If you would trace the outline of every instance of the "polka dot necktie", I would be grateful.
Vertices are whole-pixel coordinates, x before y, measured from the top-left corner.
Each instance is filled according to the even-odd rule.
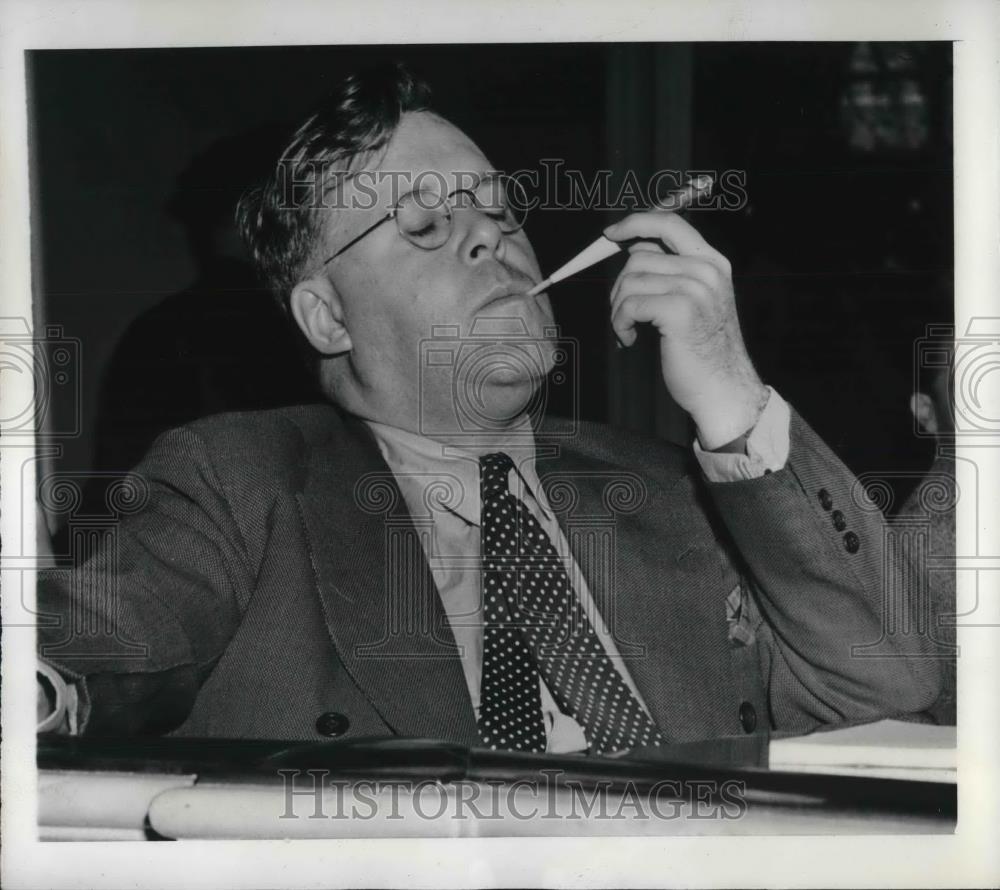
[[[509,472],[514,464],[509,456],[499,451],[480,458],[484,616],[484,634],[479,726],[483,742],[491,748],[545,752],[546,738],[538,678],[542,676],[561,710],[575,719],[584,730],[593,754],[662,743],[661,735],[610,660],[574,592],[563,563],[546,532],[524,503],[509,491]]]

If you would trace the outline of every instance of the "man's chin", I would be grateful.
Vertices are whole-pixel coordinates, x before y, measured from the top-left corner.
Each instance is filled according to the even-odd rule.
[[[510,335],[494,337],[472,338],[461,354],[463,360],[460,366],[461,378],[466,387],[478,390],[484,395],[491,388],[526,391],[528,397],[541,385],[555,365],[556,344],[553,338],[541,336]]]
[[[460,398],[458,407],[463,416],[470,422],[464,426],[488,432],[508,428],[532,408],[541,381],[526,376],[498,372],[491,375],[489,384],[478,389],[473,398],[467,400]]]
[[[505,391],[505,397],[510,397],[514,395],[510,391],[516,390],[527,402],[544,378],[533,370],[527,370],[522,367],[501,367],[490,374],[489,385]]]

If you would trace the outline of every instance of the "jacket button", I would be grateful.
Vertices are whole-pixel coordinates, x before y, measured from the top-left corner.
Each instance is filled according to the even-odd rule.
[[[817,495],[819,502],[823,509],[828,511],[831,509],[833,502],[830,493],[824,487],[818,491]]]
[[[331,738],[336,738],[345,734],[350,726],[350,721],[344,714],[337,712],[331,711],[320,714],[315,723],[316,729],[319,734]]]
[[[845,548],[847,552],[852,554],[857,553],[860,547],[860,542],[858,536],[853,532],[847,532],[843,539]]]
[[[750,702],[744,701],[739,705],[739,720],[744,731],[749,734],[755,730],[757,723],[757,717],[755,708]]]
[[[838,510],[834,510],[831,515],[832,520],[834,527],[837,531],[843,531],[846,527],[846,521],[842,512]]]

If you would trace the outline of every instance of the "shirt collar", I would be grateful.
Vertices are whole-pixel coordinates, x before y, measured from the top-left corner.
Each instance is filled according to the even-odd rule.
[[[531,421],[525,414],[511,430],[494,434],[481,434],[461,446],[447,445],[425,436],[375,421],[365,420],[413,513],[415,503],[432,512],[444,511],[457,516],[470,525],[479,526],[482,521],[478,457],[501,450],[512,458],[516,472],[510,474],[510,491],[522,500],[535,502],[547,519],[551,519],[551,511],[538,478],[535,463],[536,447]],[[432,492],[427,492],[430,485],[436,486]]]

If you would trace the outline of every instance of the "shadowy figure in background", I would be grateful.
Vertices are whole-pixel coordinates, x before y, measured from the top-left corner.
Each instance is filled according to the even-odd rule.
[[[951,368],[949,363],[939,367],[921,368],[918,389],[911,395],[910,408],[918,427],[926,434],[934,436],[937,444],[936,455],[932,465],[895,517],[896,522],[918,518],[929,522],[928,541],[928,557],[954,559],[956,552],[956,515],[957,488],[955,479],[954,420],[952,397]],[[956,645],[955,617],[956,609],[956,579],[954,571],[927,571],[925,580],[930,602],[930,633],[943,644],[952,647]],[[954,654],[945,661],[941,695],[928,712],[939,725],[954,725],[956,721],[956,660]]]
[[[265,159],[273,163],[275,148],[286,134],[283,128],[267,127],[221,139],[192,161],[180,178],[166,211],[184,225],[198,270],[196,280],[186,289],[168,297],[130,324],[108,367],[103,385],[95,447],[96,470],[121,473],[135,466],[159,433],[203,416],[230,411],[255,410],[317,400],[315,385],[298,355],[303,349],[270,293],[256,279],[237,232],[233,217],[235,205],[247,184],[256,180]]]

